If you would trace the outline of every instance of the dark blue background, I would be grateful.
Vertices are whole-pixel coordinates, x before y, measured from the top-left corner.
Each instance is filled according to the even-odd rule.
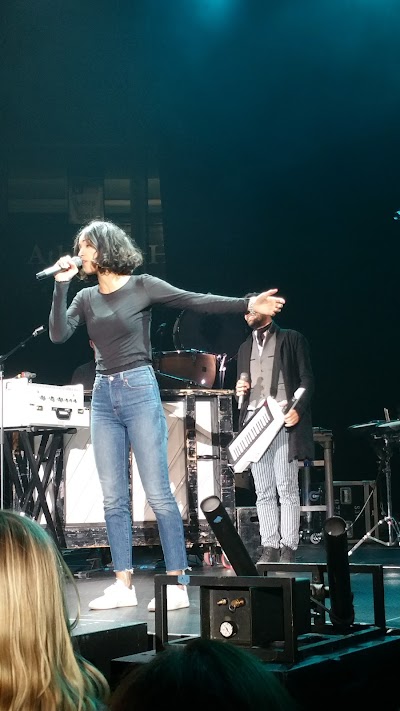
[[[287,0],[260,2],[186,0],[114,2],[100,0],[31,2],[14,0],[3,5],[2,81],[3,85],[2,136],[7,148],[73,145],[79,163],[79,146],[133,145],[147,137],[158,143],[168,280],[187,289],[235,295],[276,285],[288,301],[278,323],[302,331],[309,339],[316,378],[313,424],[334,429],[335,479],[375,477],[375,456],[368,440],[348,438],[347,426],[383,418],[383,407],[389,408],[392,419],[400,418],[398,273],[400,224],[392,218],[400,207],[399,150],[400,80],[400,8],[397,0]],[[0,351],[5,352],[47,319],[51,298],[52,280],[38,284],[33,277],[39,267],[30,259],[37,244],[51,263],[60,251],[69,252],[74,230],[61,216],[12,217],[4,222]],[[84,332],[64,346],[53,346],[43,335],[7,361],[6,376],[24,369],[35,370],[39,382],[65,383],[78,363],[91,357]],[[399,471],[395,460],[393,481],[396,488]]]

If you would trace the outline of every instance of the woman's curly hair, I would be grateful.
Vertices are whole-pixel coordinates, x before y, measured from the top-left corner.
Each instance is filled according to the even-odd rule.
[[[121,275],[126,275],[130,274],[139,266],[143,263],[143,254],[141,250],[122,228],[109,221],[93,220],[80,229],[75,238],[74,243],[74,254],[78,255],[80,247],[80,240],[84,239],[96,249],[96,256],[95,263],[98,267],[99,274],[110,272]]]

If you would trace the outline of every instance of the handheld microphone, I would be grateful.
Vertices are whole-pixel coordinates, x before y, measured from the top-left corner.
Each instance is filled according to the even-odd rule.
[[[240,374],[240,380],[244,380],[248,382],[250,382],[250,377],[248,373],[247,372],[243,372],[241,373]],[[244,395],[243,394],[238,396],[238,408],[241,409],[243,405],[244,397]]]
[[[289,403],[288,402],[284,408],[283,406],[283,413],[286,414],[296,405],[305,392],[305,388],[303,387],[299,387],[294,393],[293,397]]]
[[[48,277],[53,276],[63,271],[68,271],[62,268],[57,264],[54,265],[43,270],[37,273],[36,274],[36,279],[41,280]],[[71,259],[79,269],[82,265],[82,258],[76,256]]]
[[[33,337],[37,337],[39,335],[43,333],[48,330],[47,329],[46,326],[42,325],[41,325],[34,330],[32,334]]]

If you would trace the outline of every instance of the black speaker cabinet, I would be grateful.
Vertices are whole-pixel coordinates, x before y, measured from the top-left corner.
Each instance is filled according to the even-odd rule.
[[[341,517],[346,521],[348,538],[352,540],[359,540],[379,521],[379,515],[378,492],[374,481],[366,480],[354,481],[333,481],[334,501],[334,514]],[[377,528],[374,533],[375,538],[379,538],[379,531]]]

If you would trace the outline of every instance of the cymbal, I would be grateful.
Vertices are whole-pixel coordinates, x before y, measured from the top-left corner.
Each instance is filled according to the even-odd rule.
[[[355,435],[374,435],[377,437],[382,437],[386,434],[395,435],[395,433],[400,432],[400,420],[387,421],[383,420],[374,420],[367,423],[353,425],[348,427],[349,432]]]
[[[376,426],[379,433],[393,433],[399,431],[400,431],[400,420],[396,420],[392,421],[385,421]]]
[[[348,427],[348,429],[352,434],[357,435],[368,435],[374,433],[376,429],[380,424],[384,424],[384,421],[374,420],[369,422],[361,424],[356,424]]]

